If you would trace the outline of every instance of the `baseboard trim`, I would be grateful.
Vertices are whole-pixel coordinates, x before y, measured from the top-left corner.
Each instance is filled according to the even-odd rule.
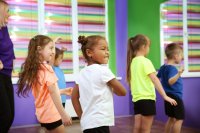
[[[12,126],[11,129],[21,128],[34,127],[40,126],[40,124],[32,124],[28,125],[18,126]]]

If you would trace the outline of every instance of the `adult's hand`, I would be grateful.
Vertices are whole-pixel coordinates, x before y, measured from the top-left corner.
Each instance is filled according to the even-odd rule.
[[[3,64],[1,60],[0,61],[0,70],[3,69]]]

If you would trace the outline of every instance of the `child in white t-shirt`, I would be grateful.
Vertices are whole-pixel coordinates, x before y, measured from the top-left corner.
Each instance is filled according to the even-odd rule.
[[[93,36],[89,36],[87,37],[83,36],[79,36],[78,42],[82,44],[81,49],[84,56],[87,62],[87,66],[81,70],[78,77],[77,76],[76,84],[73,90],[72,95],[72,102],[76,112],[80,120],[82,131],[85,133],[109,133],[109,126],[114,126],[114,116],[113,101],[113,97],[112,92],[120,96],[126,95],[126,89],[122,85],[115,77],[111,71],[106,64],[108,63],[109,56],[109,52],[107,43],[104,37],[95,35]]]

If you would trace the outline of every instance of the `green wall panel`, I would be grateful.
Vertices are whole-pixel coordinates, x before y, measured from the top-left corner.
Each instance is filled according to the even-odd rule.
[[[148,57],[153,63],[156,69],[160,67],[160,4],[165,1],[163,0],[128,0],[128,37],[134,36],[137,34],[143,34],[147,35],[150,39],[151,41],[150,52],[148,56]]]
[[[115,31],[116,33],[115,26],[115,0],[107,0],[108,2],[108,37],[109,35],[108,41],[109,45],[110,55],[109,65],[112,71],[112,72],[116,74],[116,46],[115,35],[116,37]]]

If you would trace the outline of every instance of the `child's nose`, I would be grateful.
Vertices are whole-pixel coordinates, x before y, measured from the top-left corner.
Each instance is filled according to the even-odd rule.
[[[55,50],[52,50],[52,54],[56,55],[55,54]]]
[[[106,53],[109,54],[109,50],[106,50]]]

